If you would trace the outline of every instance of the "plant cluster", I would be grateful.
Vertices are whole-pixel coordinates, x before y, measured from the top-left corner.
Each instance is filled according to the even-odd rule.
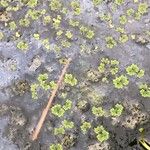
[[[122,0],[115,0],[115,4],[120,5],[121,5],[126,1]]]
[[[28,42],[22,41],[21,41],[17,44],[17,48],[23,51],[27,51],[29,47],[27,43]]]
[[[81,126],[80,127],[83,133],[85,134],[87,131],[87,130],[91,128],[91,123],[89,122],[85,122],[87,121],[83,122]]]
[[[135,76],[135,75],[140,78],[144,76],[144,70],[143,69],[139,69],[139,68],[136,64],[132,64],[126,68],[126,70],[127,74],[131,76]]]
[[[102,126],[96,126],[98,127],[94,128],[94,132],[98,135],[96,136],[98,140],[98,141],[103,142],[109,139],[109,132],[107,132],[105,128],[101,125]]]
[[[121,104],[117,104],[112,108],[110,110],[111,116],[116,117],[120,116],[122,114],[123,110],[123,106]]]
[[[125,75],[121,75],[119,76],[114,79],[113,78],[113,83],[115,87],[116,88],[120,89],[128,85],[129,84],[129,80],[128,79]]]
[[[121,15],[119,18],[120,24],[125,25],[127,22],[127,17],[125,15]]]
[[[67,84],[68,84],[72,86],[78,85],[77,84],[77,79],[71,74],[65,74],[64,82]]]
[[[102,0],[92,0],[92,1],[94,5],[95,6],[96,6],[100,4],[101,4]]]
[[[55,116],[62,117],[64,115],[65,111],[67,111],[71,109],[72,105],[72,101],[67,99],[64,105],[62,106],[59,104],[54,105],[51,109],[52,114],[57,115]]]
[[[49,5],[52,11],[59,11],[61,9],[62,5],[61,1],[59,0],[51,0]]]
[[[67,120],[63,120],[60,126],[60,127],[54,129],[54,135],[64,135],[65,134],[65,130],[66,130],[74,128],[74,122]]]
[[[50,145],[50,150],[63,150],[63,148],[61,144],[54,144]]]
[[[72,4],[70,4],[73,10],[75,15],[80,15],[81,14],[81,10],[79,1],[75,1],[75,0],[70,3]]]
[[[105,112],[104,111],[102,107],[97,107],[93,106],[92,108],[92,112],[96,117],[100,117],[104,115]]]
[[[93,38],[95,34],[93,30],[89,29],[89,28],[82,25],[80,28],[80,31],[86,38],[91,39]]]
[[[113,37],[109,36],[105,38],[106,42],[107,49],[108,48],[110,48],[111,49],[117,45],[117,43]]]
[[[141,2],[138,6],[138,9],[136,13],[135,14],[135,19],[140,20],[141,16],[148,12],[148,4],[144,2],[142,4]]]
[[[47,73],[42,73],[44,74],[39,74],[37,78],[37,81],[39,82],[31,84],[31,94],[33,99],[38,99],[37,90],[39,88],[41,88],[46,91],[52,89],[52,90],[56,88],[56,83],[54,81],[50,81],[49,83],[48,78],[49,78]]]
[[[146,98],[147,96],[149,99],[150,95],[150,86],[149,86],[145,83],[146,84],[142,84],[139,86],[140,92],[141,95]]]

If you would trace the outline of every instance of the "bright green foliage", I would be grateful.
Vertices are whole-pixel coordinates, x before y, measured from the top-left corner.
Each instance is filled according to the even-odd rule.
[[[78,27],[79,25],[79,21],[77,21],[70,19],[69,21],[69,25],[73,26],[74,27]]]
[[[29,19],[25,18],[24,19],[20,19],[19,21],[19,25],[25,27],[29,27],[30,23]]]
[[[128,36],[125,34],[121,34],[120,38],[119,39],[120,42],[123,43],[127,42],[128,40]]]
[[[99,117],[103,116],[105,112],[104,111],[102,107],[94,107],[96,106],[92,107],[92,112],[95,116]]]
[[[66,40],[62,40],[61,43],[62,46],[68,48],[70,48],[71,44],[70,42]]]
[[[102,58],[101,62],[98,67],[98,69],[100,73],[104,73],[106,71],[108,74],[110,71],[111,75],[114,75],[118,72],[119,68],[118,70],[119,61],[115,60],[116,59],[112,60],[111,60],[107,58]]]
[[[17,44],[17,48],[23,51],[27,51],[29,47],[27,43],[25,41],[21,41]]]
[[[43,21],[44,25],[46,25],[50,23],[51,21],[51,17],[52,16],[48,15],[43,17]]]
[[[42,15],[42,11],[40,10],[35,10],[29,9],[26,15],[26,17],[30,17],[32,20],[36,20],[40,18],[39,17]]]
[[[82,123],[81,127],[80,127],[83,133],[85,134],[87,131],[87,130],[91,128],[91,123],[90,122],[86,122],[86,121]]]
[[[118,32],[124,34],[125,33],[125,29],[121,27],[117,27],[116,30]]]
[[[68,39],[71,39],[73,37],[73,33],[72,35],[71,31],[66,31],[66,34],[65,34]]]
[[[9,3],[5,0],[1,0],[0,2],[0,6],[4,7],[8,7]]]
[[[143,15],[145,13],[148,11],[148,7],[147,3],[140,3],[138,7],[138,12]]]
[[[126,71],[128,75],[133,76],[134,75],[138,75],[136,76],[140,78],[144,76],[144,70],[141,69],[140,71],[139,67],[135,64],[132,64],[126,68]]]
[[[74,128],[74,123],[72,121],[64,120],[62,123],[63,127],[66,129],[70,129]]]
[[[124,3],[124,0],[115,0],[115,3],[118,5],[120,5]]]
[[[129,84],[129,81],[127,77],[123,75],[122,75],[118,77],[116,77],[113,81],[113,83],[115,87],[116,88],[120,89]]]
[[[135,64],[133,64],[131,65],[126,68],[127,74],[131,76],[136,75],[139,71],[139,67]]]
[[[60,0],[51,0],[50,3],[50,5],[49,5],[52,11],[60,11],[62,6],[62,4]]]
[[[31,84],[30,88],[33,100],[34,99],[38,99],[37,93],[37,89],[39,85],[37,84]]]
[[[71,6],[74,11],[75,16],[76,15],[80,15],[81,13],[80,3],[79,2],[74,0],[74,1],[71,2]]]
[[[128,10],[126,11],[128,16],[129,16],[133,15],[135,11],[134,10],[133,8],[128,8],[130,9],[126,9]]]
[[[137,72],[137,77],[141,78],[142,77],[144,76],[145,72],[145,71],[141,69],[142,70],[139,70],[138,74]]]
[[[121,15],[119,18],[120,24],[122,24],[123,25],[127,23],[127,19],[125,15]]]
[[[33,37],[37,40],[41,39],[40,38],[40,35],[36,33],[32,35],[34,36]]]
[[[112,48],[117,45],[117,43],[114,39],[114,38],[110,36],[105,38],[106,42],[107,49],[108,48]]]
[[[149,86],[146,84],[142,84],[139,86],[140,92],[140,93],[143,97],[147,98],[145,97],[150,97],[150,86]]]
[[[34,8],[36,5],[37,7],[38,1],[39,0],[29,0],[27,4],[29,7]]]
[[[88,30],[86,34],[86,36],[88,39],[92,39],[93,38],[95,34],[94,31],[90,30]]]
[[[121,104],[117,104],[112,108],[110,110],[111,116],[116,117],[120,116],[121,115],[123,110],[123,106]]]
[[[98,127],[94,128],[94,132],[98,135],[96,136],[98,140],[98,141],[103,142],[109,139],[109,132],[107,132],[103,126],[96,126]]]
[[[57,84],[56,85],[55,81],[50,81],[49,85],[52,90],[54,90],[55,89]]]
[[[71,74],[65,74],[64,82],[72,86],[78,85],[77,84],[77,79]]]
[[[50,150],[63,150],[63,148],[61,144],[53,144],[50,146]]]
[[[61,23],[62,18],[61,17],[60,15],[57,15],[57,18],[53,18],[53,25],[55,29],[58,29]]]
[[[93,31],[89,29],[87,28],[89,27],[81,26],[80,29],[80,31],[86,38],[91,39],[93,38],[95,34],[94,31]]]
[[[11,30],[15,30],[17,27],[16,23],[13,21],[9,23],[9,26]]]
[[[109,21],[113,18],[112,17],[110,13],[106,14],[102,13],[104,14],[100,14],[99,16],[101,20],[109,22],[107,21]]]
[[[39,74],[38,78],[37,78],[41,87],[45,90],[46,90],[50,89],[50,85],[48,84],[46,83],[48,82],[46,82],[48,78],[48,74],[46,73],[42,74]]]
[[[66,111],[70,109],[71,109],[72,105],[72,101],[68,99],[67,99],[64,105],[63,104],[63,109]]]
[[[102,1],[103,0],[92,0],[94,5],[96,6],[100,4]]]
[[[62,117],[63,116],[65,112],[61,105],[59,104],[55,104],[57,105],[54,105],[51,109],[52,114],[57,115],[55,116]]]
[[[64,127],[60,127],[58,128],[54,128],[54,135],[60,135],[58,134],[62,135],[65,134],[65,130]]]

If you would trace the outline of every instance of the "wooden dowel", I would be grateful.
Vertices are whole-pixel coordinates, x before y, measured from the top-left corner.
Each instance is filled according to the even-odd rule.
[[[58,90],[63,80],[65,74],[67,70],[67,68],[68,68],[71,61],[71,58],[69,58],[64,68],[63,69],[61,74],[56,85],[56,88],[53,90],[51,95],[48,101],[47,105],[44,109],[42,113],[38,123],[32,135],[32,139],[33,141],[37,139],[39,134],[44,122],[50,108],[52,104],[54,97],[55,97]]]

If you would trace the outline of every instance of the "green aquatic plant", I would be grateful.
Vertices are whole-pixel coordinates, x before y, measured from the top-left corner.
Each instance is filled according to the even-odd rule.
[[[64,82],[72,86],[78,85],[77,84],[77,79],[71,74],[65,74]]]
[[[76,0],[72,1],[70,5],[71,5],[71,6],[74,11],[75,16],[76,15],[80,15],[81,13],[80,2],[78,1],[74,1]]]
[[[122,34],[126,33],[125,32],[125,29],[121,27],[117,27],[116,30],[118,32]]]
[[[50,85],[47,83],[48,75],[49,74],[45,73],[43,74],[39,74],[38,78],[36,79],[39,81],[39,85],[45,90],[46,90],[50,89]]]
[[[49,82],[50,89],[54,90],[55,89],[57,84],[56,83],[55,81],[50,81],[50,84]]]
[[[41,39],[40,38],[40,35],[36,33],[32,35],[34,36],[33,37],[37,40]]]
[[[91,128],[91,123],[89,122],[85,122],[87,121],[83,122],[81,126],[80,127],[83,133],[85,134],[87,131],[87,130]]]
[[[86,34],[86,38],[91,39],[93,38],[95,34],[94,31],[90,30],[88,30]]]
[[[21,41],[17,44],[17,48],[23,51],[27,51],[29,47],[27,43],[28,42],[22,41]]]
[[[103,142],[109,139],[109,132],[107,132],[105,128],[101,125],[102,126],[96,126],[98,127],[94,128],[94,132],[98,135],[96,136],[98,140],[98,141]]]
[[[43,21],[44,25],[46,25],[50,23],[51,21],[52,20],[50,15],[45,16],[43,17]]]
[[[64,110],[60,104],[55,104],[57,105],[54,105],[51,109],[52,114],[56,115],[58,117],[62,117],[64,115],[65,111]]]
[[[25,18],[29,17],[33,20],[38,20],[40,16],[41,17],[45,12],[43,9],[43,11],[41,10],[37,10],[29,9],[27,12],[26,16],[25,17]]]
[[[62,40],[61,43],[62,46],[66,48],[70,48],[71,47],[71,43],[70,42],[66,40]]]
[[[62,18],[61,18],[60,14],[59,16],[58,14],[56,18],[53,18],[53,27],[56,29],[58,29],[61,23]]]
[[[121,5],[126,1],[122,0],[115,0],[115,4],[120,5]]]
[[[19,21],[19,25],[25,27],[29,27],[30,23],[29,19],[25,18],[24,19],[20,19]]]
[[[54,144],[50,145],[50,150],[63,150],[63,148],[61,144]]]
[[[129,38],[128,37],[126,34],[121,34],[119,38],[119,40],[122,44],[123,43],[127,42]]]
[[[34,99],[38,99],[37,88],[40,86],[38,84],[34,83],[35,84],[31,84],[30,88],[32,97]]]
[[[16,23],[13,21],[9,23],[9,26],[11,30],[15,30],[17,27]]]
[[[140,3],[138,7],[138,12],[143,15],[143,14],[147,13],[148,9],[148,4],[144,2],[145,3]]]
[[[107,22],[112,20],[112,17],[110,13],[107,14],[103,13],[99,15],[100,19]]]
[[[116,117],[120,116],[122,114],[123,110],[124,107],[120,104],[116,104],[113,108],[110,109],[111,116]]]
[[[64,120],[63,122],[62,120],[62,124],[65,129],[70,129],[74,128],[74,122],[68,120]]]
[[[78,21],[71,19],[69,21],[69,25],[73,26],[74,27],[78,27],[79,25],[79,21]]]
[[[109,36],[105,38],[106,42],[106,44],[107,48],[113,49],[112,48],[117,45],[117,43],[113,37]]]
[[[49,5],[52,11],[60,11],[62,6],[62,4],[60,0],[51,0]]]
[[[101,4],[102,0],[92,0],[92,1],[94,5],[95,6],[96,6],[100,4]]]
[[[123,75],[122,75],[118,77],[116,77],[113,81],[113,83],[115,87],[116,88],[120,89],[123,88],[123,87],[128,85],[129,83],[129,81],[127,77]]]
[[[140,69],[139,68],[136,64],[132,64],[126,68],[126,70],[127,74],[131,76],[136,75],[138,75],[136,76],[140,78],[144,76],[144,70]]]
[[[125,15],[121,15],[119,18],[120,24],[125,25],[127,22],[127,17]]]
[[[65,130],[64,127],[60,126],[62,127],[56,128],[54,128],[54,135],[61,135],[65,134]]]
[[[38,0],[29,0],[27,4],[28,7],[35,8],[33,7],[37,6],[38,2]]]
[[[0,2],[0,6],[3,7],[8,7],[9,5],[9,3],[5,0],[1,0]]]
[[[72,101],[68,99],[67,99],[64,105],[63,104],[63,109],[66,111],[70,109],[71,109],[72,105]]]
[[[135,10],[133,8],[129,8],[129,10],[128,8],[126,12],[128,16],[130,16],[134,14]]]
[[[135,75],[139,72],[139,68],[136,64],[132,64],[126,68],[126,70],[127,74],[131,76]]]
[[[66,31],[66,34],[65,34],[68,39],[71,39],[73,37],[73,33],[72,35],[71,31]]]
[[[150,95],[150,86],[149,86],[145,83],[146,84],[141,84],[139,87],[140,93],[142,96],[143,97],[147,98],[148,97],[149,99]]]
[[[102,107],[97,107],[93,106],[92,108],[92,112],[95,116],[99,117],[103,116],[105,112],[104,111]]]

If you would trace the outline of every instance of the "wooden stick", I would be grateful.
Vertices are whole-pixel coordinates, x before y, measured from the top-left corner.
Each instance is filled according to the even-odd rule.
[[[62,71],[61,75],[60,76],[56,85],[56,88],[53,90],[51,95],[48,101],[47,105],[43,111],[38,123],[35,130],[32,135],[32,139],[33,141],[37,139],[39,134],[44,122],[50,108],[54,98],[55,97],[58,90],[62,82],[62,81],[67,69],[68,68],[71,61],[71,58],[69,58],[63,70]]]

